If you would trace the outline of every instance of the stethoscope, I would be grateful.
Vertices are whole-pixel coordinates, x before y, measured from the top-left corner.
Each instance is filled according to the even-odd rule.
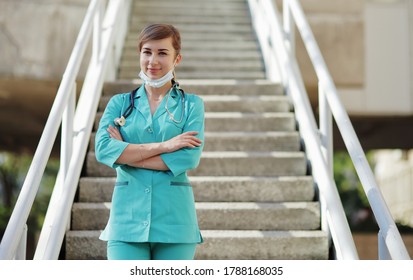
[[[179,83],[178,83],[173,80],[172,81],[172,86],[170,90],[168,92],[166,96],[165,105],[166,112],[168,113],[170,120],[171,120],[176,123],[181,123],[183,119],[184,115],[185,107],[185,94],[184,90],[179,87]],[[171,93],[173,89],[176,89],[180,91],[181,95],[181,103],[182,105],[181,116],[179,120],[176,120],[171,112],[169,111],[168,106],[168,100]],[[126,123],[126,118],[131,115],[132,112],[135,107],[134,102],[135,97],[136,93],[140,87],[138,87],[131,92],[130,97],[130,104],[126,109],[124,113],[119,117],[114,119],[114,122],[116,126],[124,126]]]

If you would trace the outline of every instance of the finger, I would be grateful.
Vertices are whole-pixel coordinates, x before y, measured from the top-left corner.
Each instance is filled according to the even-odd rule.
[[[196,131],[189,131],[182,134],[183,135],[189,135],[193,136],[198,134],[198,132]]]
[[[198,143],[202,143],[202,140],[198,138],[194,137],[189,138],[190,140]]]
[[[196,141],[188,141],[188,143],[187,144],[193,147],[198,147],[202,144]]]

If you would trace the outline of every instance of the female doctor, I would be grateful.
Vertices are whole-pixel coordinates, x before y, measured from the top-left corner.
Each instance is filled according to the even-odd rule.
[[[153,24],[144,28],[139,37],[140,66],[141,70],[139,75],[143,82],[142,86],[135,91],[114,95],[109,102],[100,121],[95,143],[97,161],[116,169],[117,174],[109,220],[100,236],[101,240],[107,241],[107,259],[176,259],[194,259],[196,245],[203,242],[198,225],[192,189],[186,172],[198,166],[203,148],[204,130],[204,105],[201,98],[193,94],[184,93],[175,81],[174,68],[182,61],[180,35],[174,26],[162,24]]]

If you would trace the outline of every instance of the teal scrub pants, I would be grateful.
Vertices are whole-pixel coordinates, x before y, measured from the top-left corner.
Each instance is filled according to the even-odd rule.
[[[152,243],[150,242],[144,243],[126,242],[111,240],[107,244],[107,256],[108,260],[193,260],[197,243]]]

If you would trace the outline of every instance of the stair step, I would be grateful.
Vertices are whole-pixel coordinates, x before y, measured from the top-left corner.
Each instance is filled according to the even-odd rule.
[[[272,112],[289,112],[292,108],[290,100],[287,96],[240,96],[230,95],[226,96],[218,95],[211,95],[207,96],[200,96],[203,100],[205,104],[205,112],[251,112],[255,113]]]
[[[256,50],[239,50],[235,49],[231,51],[223,50],[189,50],[183,54],[183,61],[185,60],[189,61],[194,60],[200,64],[205,60],[214,61],[214,60],[221,61],[231,62],[232,61],[240,61],[240,57],[242,57],[242,60],[260,61],[262,55]],[[136,50],[126,50],[122,56],[122,61],[129,61],[134,60],[138,63],[138,55]],[[177,69],[178,71],[179,67],[178,65]],[[135,65],[138,67],[139,64]]]
[[[231,95],[249,96],[262,95],[283,95],[283,87],[281,83],[274,83],[267,80],[245,81],[233,79],[216,79],[212,80],[198,79],[177,79],[181,86],[187,93],[195,93],[198,95],[222,95],[226,96]],[[105,83],[103,90],[103,95],[109,95],[111,96],[117,93],[129,92],[142,84],[140,80],[120,80],[122,81],[110,82]]]
[[[216,230],[305,230],[314,230],[320,228],[320,208],[318,202],[294,202],[272,203],[250,202],[235,203],[233,202],[205,202],[201,203],[196,203],[197,214],[199,225],[201,229]]]
[[[300,151],[300,137],[297,131],[286,132],[280,131],[276,131],[272,132],[205,132],[205,142],[204,151],[231,151],[258,152],[271,151],[275,152],[280,151]]]
[[[221,112],[219,113],[205,113],[205,131],[211,131],[218,132],[225,131],[229,132],[244,131],[251,132],[274,131],[295,131],[295,123],[294,114],[285,112],[267,113],[248,113],[226,112]],[[96,114],[95,126],[95,130],[97,129],[100,120],[103,114],[101,111]]]
[[[273,203],[251,202],[198,202],[195,204],[199,225],[201,229],[241,230],[312,230],[319,229],[320,225],[320,214],[318,202],[293,202]],[[71,228],[74,230],[96,230],[103,229],[108,221],[111,203],[102,202],[104,203],[74,203],[72,210],[72,215]]]
[[[207,176],[194,176],[189,178],[193,189],[195,201],[200,202],[286,202],[313,201],[315,194],[312,177],[308,176],[265,177],[249,177],[243,176],[229,177],[223,176],[219,177]],[[114,177],[82,177],[79,183],[79,202],[110,202],[116,178]]]
[[[306,174],[306,159],[304,153],[300,152],[204,152],[201,158],[201,162],[197,168],[188,172],[192,176],[301,176]]]
[[[205,142],[204,151],[243,151],[258,152],[271,151],[275,152],[280,151],[299,151],[301,148],[299,132],[295,131],[288,132],[278,131],[273,132],[205,132]],[[95,146],[95,133],[92,133],[90,143],[89,150],[94,152]]]
[[[181,24],[209,24],[232,25],[236,24],[245,25],[250,25],[251,23],[249,17],[235,15],[226,17],[214,15],[215,14],[201,16],[191,15],[182,16],[178,17],[174,15],[156,15],[148,14],[144,12],[140,11],[131,19],[131,24],[135,26],[142,26],[150,22],[166,22],[174,25]]]
[[[294,114],[287,112],[265,113],[246,113],[230,112],[208,113],[205,113],[205,131],[212,131],[216,132],[223,131],[244,131],[251,132],[274,131],[294,131],[296,127],[295,122]]]
[[[200,58],[200,61],[189,60],[183,61],[176,69],[177,76],[181,77],[180,73],[183,72],[193,71],[195,70],[201,73],[205,73],[211,71],[223,71],[223,72],[231,70],[235,72],[255,71],[259,72],[263,72],[263,64],[256,60],[246,60],[241,62],[237,61],[225,61],[222,59],[215,61],[209,58]],[[132,73],[136,76],[139,63],[138,57],[125,60],[121,62],[121,68],[119,73]]]
[[[253,33],[217,33],[185,32],[181,32],[181,39],[186,45],[188,41],[189,45],[192,41],[196,41],[199,43],[207,42],[220,41],[223,43],[227,42],[230,43],[237,43],[241,44],[244,42],[249,42],[254,41],[254,43],[256,39]],[[132,41],[137,42],[138,34],[134,33],[128,33],[126,36],[126,41]],[[182,44],[182,48],[186,47]]]
[[[182,53],[184,54],[190,50],[206,50],[215,49],[226,50],[231,51],[232,49],[255,50],[259,49],[256,41],[252,39],[250,41],[244,40],[241,45],[238,40],[224,40],[226,41],[214,39],[201,41],[197,40],[192,40],[189,38],[185,38],[185,43],[182,47]],[[133,50],[137,55],[137,45],[138,39],[136,35],[132,34],[126,39],[124,46],[125,50]],[[179,64],[182,65],[186,61],[185,59]],[[213,61],[213,63],[219,63],[219,61]],[[197,60],[192,62],[197,63]],[[237,62],[243,62],[241,60]]]
[[[292,260],[328,260],[328,238],[326,232],[322,231],[255,231],[257,230],[246,231],[236,230],[232,231],[202,230],[204,242],[197,247],[195,259],[200,260],[204,259],[223,260],[263,260],[267,259]],[[99,230],[89,231],[86,230],[82,231],[69,231],[66,235],[66,260],[91,260],[89,259],[101,260],[106,259],[106,243],[98,239],[100,232]]]
[[[292,110],[290,99],[285,96],[242,96],[230,95],[226,96],[220,95],[203,95],[205,96],[197,95],[203,99],[205,106],[205,112],[246,112],[253,113],[276,112],[288,112]],[[111,96],[103,96],[100,101],[98,110],[103,112]]]
[[[166,20],[162,21],[163,22],[170,23],[174,25],[180,32],[185,33],[193,32],[220,33],[254,33],[253,29],[249,21],[239,22],[230,23],[230,22],[223,24],[223,22],[211,22],[213,21],[205,22],[197,22],[197,21],[189,23],[185,21],[181,21],[179,17],[178,20],[174,20],[171,23]],[[132,24],[128,32],[134,34],[138,34],[141,30],[148,22],[149,21],[143,21],[143,18],[137,13],[135,24]],[[150,20],[149,22],[157,22],[154,20]],[[239,16],[236,18],[240,18]]]
[[[246,71],[216,71],[218,72],[205,71],[201,66],[199,71],[197,68],[195,71],[181,71],[177,69],[176,74],[179,79],[229,79],[233,78],[246,80],[250,80],[261,79],[265,78],[265,74],[261,71],[252,71],[254,72]],[[132,80],[137,78],[138,72],[134,71],[130,72],[126,72],[121,70],[118,75],[118,79]]]
[[[189,15],[193,16],[196,15],[202,15],[207,16],[211,15],[228,16],[249,16],[248,10],[245,8],[247,7],[245,2],[241,3],[237,2],[236,3],[220,2],[219,3],[207,1],[208,2],[198,2],[194,3],[188,2],[167,1],[160,4],[156,2],[149,1],[139,2],[134,5],[132,11],[133,15],[137,15],[147,13],[154,15],[178,15],[182,16]]]
[[[198,246],[195,259],[236,260],[258,260],[263,259],[300,260],[310,259],[328,260],[328,241],[327,234],[322,231],[229,231],[203,230],[202,233],[204,239],[204,243]]]
[[[225,70],[242,71],[263,71],[263,64],[258,60],[231,61],[230,65],[227,61],[222,60],[224,59],[215,60],[208,58],[201,58],[197,61],[193,60],[183,60],[176,69],[177,73],[196,69],[202,72],[211,71],[221,71]],[[121,61],[121,68],[120,73],[125,72],[132,72],[137,73],[139,62],[139,58],[135,50],[135,56],[132,55],[129,59]]]
[[[194,170],[187,171],[190,176],[301,176],[306,175],[307,170],[305,154],[301,152],[203,152],[199,166]],[[94,152],[89,152],[87,156],[87,166],[85,175],[93,177],[111,177],[115,176],[115,170],[107,166],[97,162]]]

